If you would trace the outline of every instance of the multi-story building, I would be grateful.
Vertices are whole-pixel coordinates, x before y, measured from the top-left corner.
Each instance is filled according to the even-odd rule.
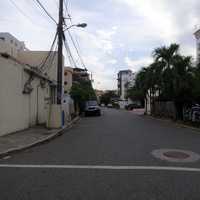
[[[19,53],[20,52],[24,51],[26,49],[25,46],[24,42],[20,41],[12,35],[9,33],[5,32],[1,32],[0,35],[0,53],[4,53],[9,55],[15,58],[17,58]]]
[[[127,94],[127,90],[133,86],[135,82],[135,74],[130,70],[121,70],[120,72],[119,70],[118,77],[118,94],[120,98],[122,101],[127,100],[126,96]]]
[[[73,82],[88,81],[90,80],[90,77],[88,71],[87,73],[87,69],[78,68],[74,68],[73,71]]]
[[[200,29],[199,29],[194,33],[196,40],[196,45],[197,51],[196,49],[197,56],[196,54],[197,62],[198,63],[200,63]]]

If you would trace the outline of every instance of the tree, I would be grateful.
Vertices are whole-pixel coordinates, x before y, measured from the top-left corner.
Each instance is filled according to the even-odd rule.
[[[180,55],[179,50],[179,44],[172,44],[168,47],[165,46],[157,48],[153,51],[154,62],[147,67],[140,70],[136,77],[135,86],[128,91],[129,97],[133,99],[137,99],[146,98],[146,94],[149,94],[150,99],[152,100],[152,105],[155,100],[162,101],[173,101],[175,105],[177,112],[177,118],[182,120],[183,116],[183,105],[191,103],[195,99],[200,99],[200,88],[199,84],[200,80],[200,64],[194,71],[194,67],[192,66],[191,57],[187,57]]]
[[[91,81],[87,81],[81,80],[81,81],[73,83],[70,93],[71,97],[74,99],[75,103],[76,111],[78,108],[76,107],[79,107],[81,113],[83,111],[84,107],[86,101],[91,100],[96,100],[96,95],[91,83]]]
[[[111,91],[113,90],[109,91],[108,91],[103,94],[100,98],[100,103],[102,103],[106,105],[113,102],[110,102],[113,100],[111,99],[118,98],[118,95],[116,95],[115,91]]]
[[[155,60],[155,62],[161,61],[163,64],[163,70],[167,69],[166,68],[170,69],[173,65],[173,62],[175,57],[178,53],[179,49],[179,45],[177,44],[172,44],[168,47],[165,46],[157,48],[153,51],[153,56]]]

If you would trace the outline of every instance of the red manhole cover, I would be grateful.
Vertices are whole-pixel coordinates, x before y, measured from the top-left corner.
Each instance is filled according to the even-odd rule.
[[[169,152],[164,152],[163,155],[170,158],[181,159],[185,159],[191,156],[187,154],[182,152],[176,151],[167,151]]]

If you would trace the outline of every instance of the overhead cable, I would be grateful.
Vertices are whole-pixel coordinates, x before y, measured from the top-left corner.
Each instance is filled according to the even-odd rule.
[[[46,9],[43,5],[39,0],[34,0],[40,7],[47,15],[49,18],[57,24],[57,22],[56,21]]]

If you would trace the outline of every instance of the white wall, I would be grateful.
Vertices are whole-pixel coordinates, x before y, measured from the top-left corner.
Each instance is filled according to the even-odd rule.
[[[22,93],[25,82],[28,80],[29,76],[24,70],[24,66],[19,64],[13,60],[4,58],[0,56],[0,83],[1,87],[0,92],[0,135],[4,135],[13,132],[25,129],[36,124],[37,114],[37,87],[40,83],[40,79],[36,78],[31,83],[34,89],[30,95]],[[39,123],[46,123],[46,118],[47,106],[44,98],[50,96],[47,89],[49,87],[47,84],[47,88],[42,89],[38,87],[39,94],[38,99],[38,106],[39,110],[38,115]]]
[[[33,66],[37,67],[40,66],[41,63],[45,60],[48,55],[49,52],[47,51],[22,51],[24,52],[20,52],[18,58],[19,61],[25,64],[30,64],[28,65]],[[57,81],[57,52],[52,52],[52,56],[50,57],[49,57],[48,61],[45,65],[45,71],[51,80]],[[53,56],[53,53],[55,53],[55,56]],[[63,57],[63,61],[64,63],[64,59]]]

